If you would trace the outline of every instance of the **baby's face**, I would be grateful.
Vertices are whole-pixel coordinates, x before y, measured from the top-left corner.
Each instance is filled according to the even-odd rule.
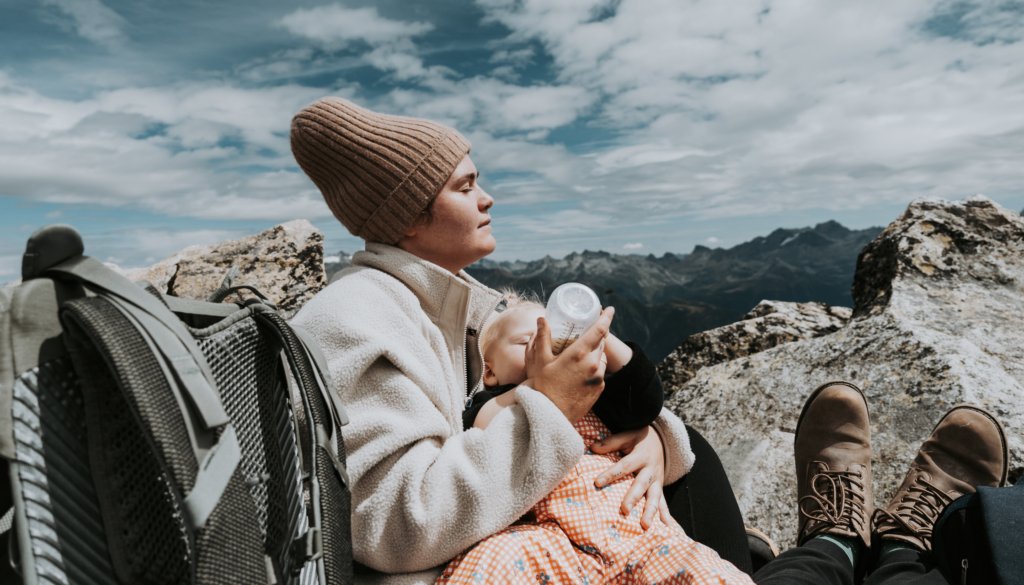
[[[526,380],[527,376],[525,361],[525,352],[527,344],[536,333],[537,318],[544,315],[544,308],[538,305],[528,304],[513,307],[496,317],[494,321],[488,324],[488,328],[493,328],[493,338],[484,349],[484,359],[485,363],[484,382],[488,387],[509,384],[518,384]]]

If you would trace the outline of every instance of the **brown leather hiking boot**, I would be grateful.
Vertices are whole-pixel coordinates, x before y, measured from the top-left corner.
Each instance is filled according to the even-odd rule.
[[[902,484],[886,508],[877,510],[873,518],[874,532],[884,541],[900,541],[925,551],[931,550],[933,525],[945,507],[956,498],[975,491],[976,485],[1000,486],[1005,484],[1007,477],[1007,448],[1002,428],[992,416],[979,408],[968,406],[958,406],[947,412],[937,424],[929,437],[920,448]]]
[[[831,382],[816,389],[806,401],[797,424],[795,446],[799,516],[798,544],[802,544],[811,537],[826,534],[839,537],[860,539],[866,547],[870,546],[870,518],[873,507],[871,465],[870,429],[866,399],[858,387],[845,382]]]

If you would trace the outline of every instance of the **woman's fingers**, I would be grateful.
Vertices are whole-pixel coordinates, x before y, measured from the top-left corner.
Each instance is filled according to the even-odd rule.
[[[648,491],[650,487],[655,480],[654,474],[648,468],[637,472],[633,481],[622,502],[621,508],[623,513],[629,513],[638,504],[640,500]]]
[[[599,348],[610,331],[610,327],[615,311],[613,307],[607,307],[602,312],[595,323],[565,350],[574,352],[575,359],[585,359],[586,355]]]
[[[585,384],[589,386],[601,385],[603,383],[606,366],[606,360],[604,359],[604,350],[605,342],[603,339],[597,348],[590,357],[589,366],[590,366],[589,377],[585,380]]]
[[[540,356],[547,357],[552,355],[552,343],[550,329],[547,320],[542,316],[537,318],[537,331],[531,340],[534,346],[534,349]]]
[[[662,521],[667,525],[671,527],[677,527],[682,528],[672,515],[668,505],[667,500],[664,496],[664,492],[659,508],[659,515]]]
[[[548,363],[554,360],[551,350],[550,331],[546,321],[543,317],[538,317],[537,322],[537,333],[528,339],[525,351],[526,371],[529,378],[534,379]]]
[[[622,459],[599,474],[595,480],[595,487],[601,488],[615,481],[631,471],[626,471],[625,467],[622,463]]]
[[[652,527],[657,513],[664,500],[662,486],[660,481],[652,480],[646,492],[646,499],[644,509],[641,518],[641,526],[646,529]]]
[[[625,431],[611,435],[599,441],[592,444],[589,448],[594,452],[600,454],[604,454],[616,451],[622,451],[627,454],[630,453],[635,445],[646,436],[647,431],[647,427],[630,431]]]

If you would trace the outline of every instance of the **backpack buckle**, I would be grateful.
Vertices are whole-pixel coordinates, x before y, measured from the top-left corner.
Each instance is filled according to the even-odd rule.
[[[323,543],[321,531],[319,527],[311,527],[303,534],[293,540],[291,549],[293,561],[295,560],[293,573],[298,574],[306,562],[319,560],[323,555]]]

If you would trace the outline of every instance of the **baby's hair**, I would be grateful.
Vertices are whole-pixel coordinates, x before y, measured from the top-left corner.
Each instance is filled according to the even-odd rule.
[[[530,291],[520,291],[510,287],[506,287],[498,290],[502,297],[505,301],[508,308],[526,303],[537,305],[541,305],[541,300],[539,296]]]
[[[493,342],[495,334],[495,328],[491,326],[503,316],[510,311],[528,307],[538,307],[543,308],[540,298],[534,293],[527,291],[521,291],[508,287],[499,289],[506,308],[498,315],[492,317],[484,327],[480,339],[480,347],[482,352],[486,353],[488,346]]]

